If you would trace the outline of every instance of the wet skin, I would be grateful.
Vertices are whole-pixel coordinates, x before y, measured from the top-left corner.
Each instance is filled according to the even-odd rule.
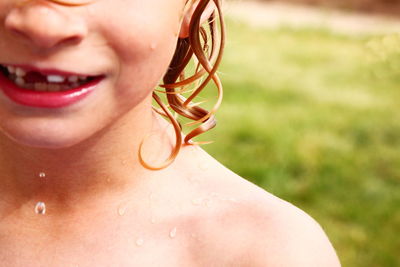
[[[338,266],[334,251],[323,232],[315,222],[299,210],[230,172],[197,147],[184,147],[176,162],[166,169],[155,172],[144,169],[138,161],[137,153],[140,142],[151,133],[151,138],[145,143],[144,156],[153,162],[162,161],[168,154],[174,141],[170,126],[151,111],[151,93],[167,69],[180,34],[187,32],[181,21],[191,13],[182,14],[185,0],[99,0],[87,5],[76,7],[65,6],[42,0],[30,1],[23,5],[17,0],[0,0],[0,64],[29,64],[39,68],[48,68],[90,75],[106,75],[93,94],[76,104],[60,109],[45,109],[22,106],[10,101],[0,90],[0,266],[202,266],[294,266],[293,263],[305,263],[295,266]],[[34,207],[39,200],[47,204],[45,215],[35,214]],[[46,177],[38,178],[38,173],[46,172]]]

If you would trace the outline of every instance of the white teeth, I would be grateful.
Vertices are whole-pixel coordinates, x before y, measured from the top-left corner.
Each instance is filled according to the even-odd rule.
[[[72,83],[74,83],[78,82],[78,76],[70,76],[69,78],[68,76],[68,81]]]
[[[14,74],[16,70],[15,71],[15,67],[11,66],[8,66],[7,68],[10,73],[13,74]]]
[[[65,81],[65,77],[58,75],[47,75],[47,81],[50,83],[63,83]]]
[[[69,76],[53,75],[46,75],[42,74],[46,77],[47,82],[29,82],[25,81],[25,77],[27,74],[29,72],[19,67],[11,66],[2,66],[6,67],[9,73],[8,78],[13,81],[17,85],[22,88],[28,89],[36,91],[47,92],[45,91],[54,92],[69,90],[76,88],[89,81],[89,77],[85,76],[73,75]]]
[[[25,76],[26,75],[26,71],[18,67],[15,69],[15,72],[16,76],[21,77]]]
[[[20,77],[18,77],[17,79],[16,77],[15,83],[20,86],[23,86],[25,83],[24,79]]]

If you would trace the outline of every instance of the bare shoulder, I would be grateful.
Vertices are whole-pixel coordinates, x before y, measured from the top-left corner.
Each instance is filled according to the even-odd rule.
[[[200,222],[197,231],[203,240],[197,244],[196,248],[202,259],[203,263],[213,267],[216,262],[218,266],[303,266],[311,267],[316,266],[335,267],[340,265],[337,255],[328,238],[318,223],[306,213],[291,204],[276,197],[233,173],[222,166],[217,165],[210,167],[212,175],[205,175],[203,186],[205,192],[213,192],[214,201],[210,204],[208,209],[197,213]]]
[[[233,253],[241,254],[240,261],[244,266],[323,266],[327,267],[340,266],[336,253],[329,240],[319,224],[306,213],[291,204],[264,192],[259,194],[255,193],[251,198],[244,198],[233,213],[231,218],[227,217],[222,229],[228,229],[230,238],[228,238],[231,242],[238,244],[233,247]],[[222,236],[221,241],[226,242],[227,236]],[[237,223],[232,223],[233,219]]]

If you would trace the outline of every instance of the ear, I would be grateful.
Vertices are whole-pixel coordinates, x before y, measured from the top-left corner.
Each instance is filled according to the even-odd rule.
[[[180,38],[187,38],[189,35],[189,28],[191,20],[196,9],[198,5],[201,0],[197,0],[193,1],[190,1],[193,3],[189,3],[186,5],[190,5],[185,9],[183,16],[183,18],[179,35]],[[215,5],[213,0],[211,0],[208,4],[201,17],[201,23],[205,22],[211,15],[215,10]]]

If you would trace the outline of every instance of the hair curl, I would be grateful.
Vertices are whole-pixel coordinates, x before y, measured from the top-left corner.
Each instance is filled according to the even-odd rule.
[[[193,138],[215,127],[216,121],[214,114],[221,104],[223,95],[222,85],[217,73],[217,69],[220,64],[225,42],[225,25],[223,17],[221,4],[222,0],[186,0],[186,7],[196,1],[199,1],[190,22],[189,29],[189,34],[187,38],[178,38],[177,47],[169,67],[163,78],[163,82],[160,86],[164,90],[155,90],[153,93],[153,98],[162,109],[153,109],[158,113],[169,119],[175,130],[176,140],[175,146],[167,160],[159,166],[152,166],[143,159],[141,151],[142,151],[143,141],[141,142],[138,153],[141,164],[145,167],[152,170],[160,170],[170,165],[178,155],[182,145],[183,138],[184,144],[199,144],[202,142],[192,142]],[[211,110],[207,110],[199,106],[199,104],[192,101],[200,94],[211,80],[216,86],[218,95],[217,100]],[[65,6],[80,6],[89,4],[95,0],[47,0]],[[175,116],[180,116],[193,121],[187,125],[197,126],[187,134],[184,139],[182,136],[182,127]],[[203,26],[201,20],[203,14],[210,3],[214,3],[215,9],[207,20]],[[195,72],[187,78],[185,74],[188,66],[193,59],[195,62]],[[167,104],[164,104],[157,92],[166,94],[166,98]],[[29,2],[32,0],[25,0],[22,2]],[[189,87],[194,85],[194,89]]]
[[[184,139],[184,144],[201,144],[201,142],[192,142],[193,138],[215,127],[216,125],[216,120],[214,116],[222,101],[223,94],[222,85],[217,73],[217,69],[221,62],[225,41],[225,25],[222,12],[221,0],[198,0],[199,2],[190,21],[188,37],[178,39],[177,47],[169,68],[163,79],[163,84],[159,86],[164,89],[153,92],[153,97],[162,110],[155,109],[158,113],[168,118],[171,122],[174,128],[176,137],[176,143],[168,159],[161,166],[152,166],[145,162],[141,155],[141,151],[142,143],[139,150],[139,158],[143,166],[152,170],[159,170],[168,166],[174,161],[178,154],[182,145],[182,127],[171,111],[172,110],[176,115],[184,117],[193,121],[187,125],[197,125],[197,127],[189,132]],[[209,111],[199,106],[199,104],[192,101],[200,94],[210,81],[214,83],[217,89],[218,96],[215,104]],[[202,15],[211,1],[213,2],[216,8],[206,22],[205,25],[201,25]],[[196,61],[194,74],[186,78],[185,70],[193,58]],[[166,94],[168,105],[165,105],[157,94],[157,91]],[[195,88],[189,90],[190,85],[194,84]],[[188,97],[183,96],[189,93]]]

